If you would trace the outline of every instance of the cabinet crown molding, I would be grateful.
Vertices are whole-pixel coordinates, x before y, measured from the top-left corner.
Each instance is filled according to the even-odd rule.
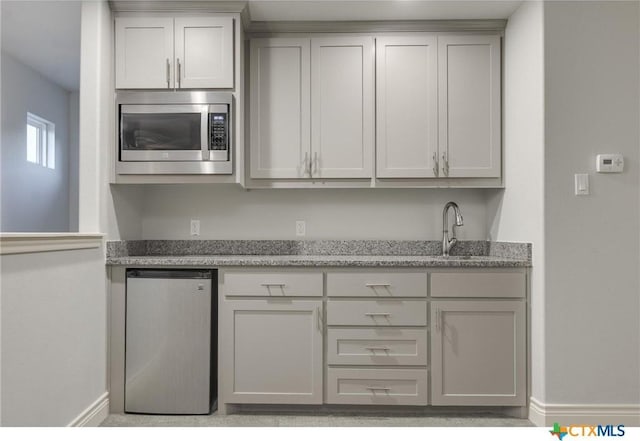
[[[505,29],[507,20],[501,19],[491,20],[422,20],[356,21],[252,21],[246,29],[246,33],[257,34],[282,33],[360,33],[383,32],[473,32],[501,32]]]

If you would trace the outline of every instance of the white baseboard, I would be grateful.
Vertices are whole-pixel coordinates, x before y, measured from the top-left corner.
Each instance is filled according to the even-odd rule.
[[[69,422],[68,427],[97,427],[106,419],[109,413],[109,393],[107,391],[79,415],[70,423]]]
[[[529,420],[537,426],[548,427],[552,427],[556,422],[562,425],[617,425],[622,424],[626,426],[640,427],[640,404],[623,405],[611,404],[613,405],[551,404],[544,404],[531,397],[529,409]]]

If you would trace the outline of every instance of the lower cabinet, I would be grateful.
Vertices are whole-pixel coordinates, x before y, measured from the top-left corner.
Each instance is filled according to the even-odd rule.
[[[525,303],[519,300],[454,300],[440,301],[432,301],[431,308],[432,338],[431,343],[431,404],[436,405],[467,405],[522,406],[526,405],[526,366]]]
[[[526,269],[445,269],[433,271],[378,269],[363,270],[333,269],[322,270],[275,268],[271,270],[250,271],[234,270],[222,271],[220,281],[220,352],[222,393],[221,404],[350,404],[434,406],[526,406],[527,388],[526,347]]]
[[[322,384],[323,372],[323,334],[320,314],[323,306],[321,300],[257,299],[224,301],[221,313],[223,330],[220,341],[224,355],[220,361],[224,371],[224,398],[227,403],[319,404],[323,402]]]

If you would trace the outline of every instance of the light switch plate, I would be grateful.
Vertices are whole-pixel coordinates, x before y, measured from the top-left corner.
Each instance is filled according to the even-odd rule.
[[[589,195],[589,174],[575,174],[575,195]]]
[[[296,236],[305,236],[306,234],[306,222],[303,220],[299,220],[297,221],[296,222]]]

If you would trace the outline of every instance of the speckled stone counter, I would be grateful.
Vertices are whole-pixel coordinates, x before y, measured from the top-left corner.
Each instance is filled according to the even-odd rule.
[[[531,244],[479,241],[462,241],[456,244],[449,258],[441,256],[441,243],[437,241],[249,241],[240,240],[164,241],[149,240],[145,241],[117,241],[107,242],[107,264],[125,266],[156,266],[171,267],[176,266],[203,267],[247,266],[350,267],[492,267],[514,268],[531,266]]]

